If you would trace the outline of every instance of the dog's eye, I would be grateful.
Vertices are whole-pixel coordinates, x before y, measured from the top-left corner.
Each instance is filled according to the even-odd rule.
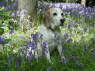
[[[54,16],[58,15],[56,14],[58,13],[53,13]]]
[[[62,16],[65,14],[61,13]]]

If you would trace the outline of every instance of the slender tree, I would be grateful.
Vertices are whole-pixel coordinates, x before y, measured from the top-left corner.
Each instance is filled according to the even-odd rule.
[[[86,3],[86,0],[81,0],[81,5],[82,3],[85,7]]]
[[[31,24],[30,25],[30,20],[28,19],[32,18],[32,21],[35,17],[37,12],[36,5],[37,7],[37,0],[18,0],[18,8],[20,11],[20,25],[22,26],[20,26],[23,31],[26,31],[28,28],[29,30],[29,28]]]
[[[73,3],[77,1],[78,0],[66,0],[67,3],[70,3],[68,2]]]
[[[18,5],[19,9],[23,9],[27,11],[27,14],[31,15],[32,14],[36,14],[36,12],[37,0],[18,0],[18,4],[19,6]]]

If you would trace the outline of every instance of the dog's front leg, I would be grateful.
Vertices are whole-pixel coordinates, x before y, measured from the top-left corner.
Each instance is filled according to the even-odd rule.
[[[50,53],[49,49],[48,52],[45,52],[46,57],[49,62],[51,63]]]
[[[42,49],[40,41],[37,45],[37,52],[38,50],[37,54],[38,52],[38,57],[42,56]]]
[[[58,49],[59,54],[61,58],[62,63],[63,62],[65,58],[64,54],[63,53],[63,49],[61,45],[59,45],[57,49]]]
[[[49,45],[47,41],[43,41],[43,46],[42,44],[44,55],[45,53],[45,56],[50,63],[51,61],[49,48]]]
[[[50,54],[49,47],[47,42],[44,42],[43,45],[43,51],[48,61],[51,62]]]

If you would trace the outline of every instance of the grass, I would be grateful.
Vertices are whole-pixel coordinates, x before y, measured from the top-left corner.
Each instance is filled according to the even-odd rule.
[[[65,63],[61,63],[60,61],[60,57],[58,56],[58,52],[55,50],[53,54],[51,60],[52,58],[52,63],[50,63],[44,58],[39,58],[38,60],[34,59],[27,59],[24,57],[18,55],[18,53],[19,49],[24,47],[23,45],[28,41],[30,41],[30,33],[34,33],[36,32],[39,25],[34,25],[36,26],[31,29],[33,31],[29,31],[28,33],[21,32],[23,31],[16,30],[16,34],[14,34],[9,37],[8,36],[8,32],[10,31],[4,32],[2,36],[11,40],[6,44],[0,44],[1,45],[3,46],[3,49],[0,50],[0,71],[94,71],[95,69],[95,37],[94,38],[95,34],[95,22],[94,20],[95,18],[89,19],[84,17],[80,17],[68,15],[67,17],[66,15],[66,21],[64,25],[64,27],[61,27],[65,41],[64,39],[64,45],[63,50],[64,48],[64,54],[66,58],[64,62]],[[71,35],[69,36],[64,36],[66,33],[69,34]],[[77,25],[77,27],[73,26],[74,25]],[[38,24],[40,23],[38,22],[37,22]],[[40,21],[39,19],[38,21]],[[74,24],[72,25],[70,24]],[[23,38],[24,36],[24,40]],[[71,26],[68,26],[69,25]],[[65,38],[66,37],[68,38]]]

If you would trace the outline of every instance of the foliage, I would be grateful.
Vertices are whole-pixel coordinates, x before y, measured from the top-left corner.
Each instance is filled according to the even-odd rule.
[[[16,23],[13,16],[12,18],[10,15],[10,12],[0,12],[0,71],[35,71],[94,71],[95,69],[95,36],[95,20],[94,22],[95,17],[90,16],[92,17],[89,18],[84,16],[89,15],[89,13],[83,15],[76,15],[75,10],[73,14],[72,14],[71,10],[69,10],[70,12],[69,14],[67,9],[65,12],[68,13],[64,15],[66,19],[66,20],[63,27],[59,27],[61,28],[63,35],[62,33],[64,43],[61,43],[64,45],[63,50],[64,54],[66,58],[65,60],[64,58],[64,63],[61,63],[59,58],[60,58],[57,51],[55,50],[53,54],[51,60],[52,58],[52,63],[50,63],[44,58],[39,58],[38,60],[29,58],[27,60],[26,56],[21,56],[17,53],[21,52],[20,49],[24,48],[26,43],[32,41],[30,40],[34,40],[37,36],[38,35],[30,35],[36,33],[39,27],[40,21],[42,19],[36,20],[33,22],[31,23],[33,24],[37,23],[37,25],[33,25],[31,29],[29,29],[26,33],[21,31],[18,25],[20,24],[18,23]],[[5,40],[7,40],[6,44],[2,44],[5,43]],[[34,43],[30,43],[31,45]],[[26,48],[25,51],[27,51]],[[26,21],[25,23],[27,23]],[[14,28],[11,28],[12,27]],[[4,49],[1,49],[2,48]]]
[[[11,11],[3,12],[2,10],[0,13],[0,45],[4,45],[8,43],[9,41],[10,43],[11,38],[7,38],[10,36],[7,34],[7,36],[6,33],[14,33],[12,32],[17,28],[18,24],[17,23],[13,21],[13,17],[11,16],[10,15]],[[2,8],[1,6],[0,10],[4,9]],[[4,37],[5,34],[6,36]],[[1,47],[0,46],[0,48],[1,48]]]

